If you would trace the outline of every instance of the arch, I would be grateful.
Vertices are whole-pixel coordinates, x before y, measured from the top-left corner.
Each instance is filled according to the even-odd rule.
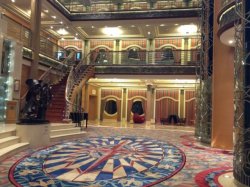
[[[117,109],[117,101],[114,99],[107,99],[105,103],[104,111],[106,114],[107,115],[111,116],[116,115],[118,110]]]

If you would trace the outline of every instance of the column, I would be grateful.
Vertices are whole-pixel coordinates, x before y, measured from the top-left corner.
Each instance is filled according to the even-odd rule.
[[[234,159],[234,176],[237,181],[247,186],[250,186],[250,161],[249,157],[250,153],[250,94],[249,96],[250,88],[250,66],[249,68],[250,60],[249,54],[250,46],[250,24],[249,20],[250,5],[250,1],[242,1],[242,6],[237,1],[236,5],[239,11],[241,8],[241,21],[236,24],[235,30],[236,32],[235,37],[236,41],[235,52],[235,89],[234,96],[235,104],[234,131]]]
[[[120,40],[116,39],[118,40],[115,40],[114,44],[115,43],[114,49],[115,48],[113,55],[113,64],[121,64],[121,60],[120,45]]]
[[[181,65],[186,65],[187,63],[187,61],[188,57],[187,59],[188,54],[187,56],[188,44],[188,38],[184,38],[183,40],[182,38],[182,44],[181,59]]]
[[[90,52],[90,41],[88,40],[84,40],[84,57],[87,57]],[[92,63],[90,61],[90,58],[87,58],[86,64]]]
[[[151,103],[152,97],[152,84],[148,84],[147,87],[147,95],[146,93],[147,98],[147,102],[146,115],[146,125],[150,125],[151,123],[151,115],[152,105],[151,107],[152,101]]]
[[[152,86],[151,93],[151,111],[150,109],[151,113],[151,123],[155,123],[155,86]]]
[[[147,39],[147,47],[146,51],[147,49],[146,60],[146,64],[150,64],[155,63],[155,47],[154,43],[155,45],[155,40],[153,39]]]
[[[214,1],[214,24],[213,31],[214,29],[213,46],[214,50],[213,57],[213,63],[212,86],[212,127],[211,146],[216,148],[227,149],[232,149],[233,145],[233,132],[234,110],[234,48],[227,46],[222,43],[217,35],[217,33],[220,27],[217,21],[218,14],[219,14],[221,9],[221,5],[220,1]]]
[[[123,91],[122,97],[123,95],[122,102],[122,121],[126,121],[127,117],[127,91],[128,89],[127,88],[123,88],[122,93]]]
[[[185,93],[184,89],[182,89],[180,90],[179,103],[179,116],[180,118],[184,118],[185,116],[185,109],[184,111],[185,103],[184,91]]]
[[[40,43],[40,36],[41,18],[41,13],[42,3],[41,5],[42,0],[31,0],[31,31],[32,35],[31,46],[33,51],[32,66],[31,64],[30,78],[38,78],[38,69],[39,61]]]

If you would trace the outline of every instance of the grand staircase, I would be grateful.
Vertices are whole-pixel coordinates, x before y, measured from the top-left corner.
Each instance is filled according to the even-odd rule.
[[[64,119],[65,109],[66,107],[65,92],[67,80],[67,77],[69,76],[65,76],[58,84],[52,86],[52,100],[47,110],[46,115],[46,119],[50,121],[52,123],[61,123],[65,122]]]

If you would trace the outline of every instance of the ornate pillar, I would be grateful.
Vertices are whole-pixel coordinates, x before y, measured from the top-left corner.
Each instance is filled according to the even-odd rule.
[[[146,40],[148,41],[147,42],[146,51],[147,49],[146,58],[146,64],[151,64],[155,62],[155,44],[154,46],[155,42],[155,39],[151,38],[150,38]]]
[[[120,40],[116,39],[118,40],[115,40],[115,47],[114,45],[115,49],[115,53],[113,53],[113,64],[121,64],[121,60],[120,47],[120,42],[121,44]]]
[[[151,107],[152,103],[151,101],[152,99],[152,86],[154,85],[150,84],[145,85],[147,86],[147,94],[146,92],[147,99],[147,103],[146,107],[147,105],[146,112],[146,125],[152,124],[151,123],[151,117],[152,105]]]
[[[250,94],[249,96],[250,88],[250,55],[250,17],[249,19],[250,11],[250,1],[237,1],[235,9],[240,16],[238,20],[235,25],[235,38],[236,42],[235,51],[235,81],[234,104],[235,108],[234,125],[234,175],[235,179],[246,186],[250,186],[250,129]]]
[[[84,40],[84,57],[86,57],[90,52],[90,41],[88,40]],[[90,57],[89,59],[88,57],[86,62],[87,64],[92,63],[90,61]]]
[[[201,82],[197,90],[196,95],[197,100],[196,107],[196,122],[195,135],[199,138],[201,142],[207,143],[211,143],[212,111],[212,74],[213,52],[213,22],[214,0],[202,0],[202,10],[201,21],[202,25],[201,32],[201,60],[197,79]]]
[[[123,91],[122,98],[122,121],[126,121],[127,117],[127,95],[128,89],[127,88],[123,88],[122,93]]]
[[[31,45],[33,52],[32,62],[30,74],[29,78],[38,78],[38,69],[39,61],[40,43],[40,34],[41,20],[41,16],[42,0],[31,0],[31,28],[32,36]]]

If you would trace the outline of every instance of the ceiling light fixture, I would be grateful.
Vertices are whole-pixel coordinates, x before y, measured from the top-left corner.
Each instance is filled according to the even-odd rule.
[[[53,29],[53,26],[50,26],[51,29]]]
[[[15,0],[10,0],[14,3],[15,3]]]
[[[165,26],[165,24],[160,24],[161,27]]]
[[[46,13],[48,13],[50,11],[46,9],[46,10],[43,11]]]
[[[234,42],[234,40],[229,40],[228,42],[229,44],[233,44]]]
[[[102,32],[107,35],[110,36],[114,36],[112,37],[116,36],[120,36],[123,32],[122,30],[116,27],[106,27],[102,29]]]
[[[65,35],[69,34],[69,32],[63,28],[62,28],[58,30],[57,29],[57,33],[61,35]]]
[[[131,25],[131,27],[135,27],[135,25]]]
[[[178,28],[178,32],[182,34],[188,34],[197,33],[197,26],[195,25],[182,25]]]
[[[60,20],[60,24],[63,24],[62,20],[61,22]]]
[[[56,19],[56,16],[50,16],[54,19]]]

